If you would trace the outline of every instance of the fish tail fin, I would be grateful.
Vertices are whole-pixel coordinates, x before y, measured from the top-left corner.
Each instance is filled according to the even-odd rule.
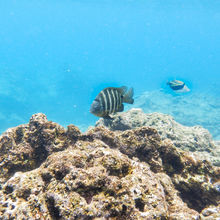
[[[183,88],[184,92],[189,92],[190,90],[185,84]]]
[[[124,94],[123,98],[123,102],[131,104],[135,103],[134,102],[133,96],[134,94],[133,88],[131,88]]]

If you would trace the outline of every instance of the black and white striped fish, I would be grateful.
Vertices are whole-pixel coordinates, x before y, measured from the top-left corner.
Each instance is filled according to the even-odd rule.
[[[109,87],[102,90],[96,97],[91,106],[90,111],[93,114],[99,117],[108,118],[110,118],[110,114],[117,112],[121,112],[125,109],[123,103],[126,103],[133,104],[134,101],[133,96],[133,87],[128,90],[126,86],[123,86],[118,88],[116,87]]]

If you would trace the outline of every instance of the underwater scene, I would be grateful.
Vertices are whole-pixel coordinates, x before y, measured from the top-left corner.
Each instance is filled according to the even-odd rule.
[[[220,0],[195,0],[188,1],[172,0],[62,0],[10,0],[6,1],[0,0],[0,171],[0,216],[5,219],[142,219],[220,219]]]

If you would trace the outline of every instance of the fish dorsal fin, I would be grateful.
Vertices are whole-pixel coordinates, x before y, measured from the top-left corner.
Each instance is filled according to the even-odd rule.
[[[123,95],[125,94],[128,88],[126,86],[122,86],[122,87],[117,88],[119,92]]]
[[[172,82],[173,84],[178,86],[179,85],[185,85],[185,83],[179,80],[173,80]]]

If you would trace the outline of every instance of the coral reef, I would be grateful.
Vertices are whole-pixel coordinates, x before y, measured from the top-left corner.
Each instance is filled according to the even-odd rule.
[[[74,126],[69,126],[67,133],[64,128],[57,124],[52,122],[48,122],[46,116],[43,114],[36,114],[32,116],[28,125],[23,125],[13,128],[8,129],[5,133],[0,136],[0,165],[1,169],[0,178],[0,183],[3,182],[10,177],[17,171],[25,171],[32,170],[39,166],[52,152],[60,151],[66,148],[69,144],[70,139],[65,138],[70,133],[76,135],[80,132],[78,128]],[[74,143],[74,137],[71,136],[72,143]]]
[[[209,92],[207,87],[204,92],[200,91],[194,91],[190,93],[183,95],[174,94],[169,91],[163,90],[147,91],[140,95],[141,96],[136,97],[134,105],[132,107],[138,108],[142,108],[145,113],[159,112],[173,116],[176,121],[184,125],[189,126],[199,125],[209,130],[215,140],[220,140],[220,128],[219,124],[220,114],[220,108],[219,87],[215,92],[213,87]]]
[[[208,162],[199,160],[193,153],[183,151],[175,147],[169,139],[162,140],[156,129],[148,127],[142,127],[124,131],[112,131],[102,126],[93,128],[82,134],[76,126],[70,125],[65,129],[56,123],[48,121],[44,114],[34,114],[30,120],[29,124],[23,125],[7,130],[0,138],[0,165],[1,169],[0,204],[0,213],[1,219],[111,219],[220,219],[220,168],[213,166]]]
[[[207,130],[200,126],[187,127],[180,124],[175,121],[172,116],[160,113],[153,113],[147,114],[142,111],[142,109],[133,108],[126,112],[118,113],[112,116],[113,120],[100,119],[97,121],[96,126],[104,126],[108,127],[111,131],[118,130],[125,130],[132,129],[144,126],[148,126],[156,129],[158,132],[162,140],[168,139],[172,140],[173,144],[177,147],[183,150],[188,151],[195,152],[200,155],[201,159],[207,159],[216,166],[220,166],[220,150],[219,145],[217,141],[213,141],[211,134]]]

